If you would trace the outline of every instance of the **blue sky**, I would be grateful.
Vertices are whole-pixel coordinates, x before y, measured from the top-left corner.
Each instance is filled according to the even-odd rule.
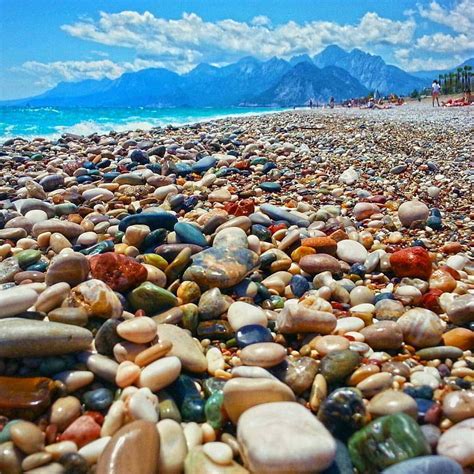
[[[368,52],[381,55],[387,62],[412,71],[450,68],[474,55],[474,0],[214,0],[0,0],[0,100],[34,95],[52,87],[59,82],[108,77],[114,78],[125,72],[151,67],[164,67],[184,73],[202,61],[222,66],[249,54],[263,59],[275,56],[286,58],[303,53],[314,55],[330,44],[337,44],[348,51],[356,47]]]

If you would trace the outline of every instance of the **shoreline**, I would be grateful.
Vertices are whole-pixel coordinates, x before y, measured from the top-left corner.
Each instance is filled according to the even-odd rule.
[[[125,123],[105,131],[103,127],[109,128],[109,124],[99,124],[103,126],[97,133],[92,127],[90,134],[79,134],[73,132],[77,127],[84,123],[92,125],[94,121],[87,121],[64,127],[73,131],[66,131],[43,135],[27,135],[25,140],[31,141],[37,138],[51,140],[56,140],[66,133],[73,135],[79,135],[84,137],[91,134],[96,134],[100,136],[108,135],[112,132],[121,133],[144,131],[174,127],[182,128],[205,123],[226,120],[280,114],[314,114],[320,116],[336,116],[356,118],[379,121],[399,121],[405,123],[429,122],[443,126],[452,126],[459,129],[466,127],[470,129],[474,128],[474,106],[456,108],[432,107],[428,99],[424,99],[421,103],[410,101],[401,106],[397,106],[384,110],[371,110],[356,108],[346,108],[337,106],[333,109],[322,107],[310,109],[306,108],[287,109],[263,111],[264,110],[218,115],[213,115],[196,120],[176,121],[171,121],[161,125],[154,125],[150,122],[145,122],[147,127],[132,127]],[[0,143],[15,138],[24,138],[21,136],[5,135],[0,138]]]

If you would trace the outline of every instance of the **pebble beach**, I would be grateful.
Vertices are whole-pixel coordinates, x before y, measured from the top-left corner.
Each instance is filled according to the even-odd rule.
[[[306,474],[469,474],[474,470],[474,132],[473,107],[451,109],[431,108],[431,104],[412,102],[388,110],[334,109],[297,110],[253,116],[232,117],[182,126],[83,136],[64,134],[60,139],[8,139],[0,147],[0,473],[63,474]]]

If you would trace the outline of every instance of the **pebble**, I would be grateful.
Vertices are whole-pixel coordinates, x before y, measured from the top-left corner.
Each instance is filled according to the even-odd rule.
[[[127,320],[119,324],[116,329],[119,336],[128,341],[139,344],[148,343],[154,339],[157,333],[157,326],[153,319],[146,317],[140,317]]]
[[[179,423],[170,419],[166,419],[160,421],[157,425],[160,441],[159,461],[158,472],[166,474],[171,474],[183,471],[184,463],[188,451],[183,430]]]
[[[469,418],[474,418],[474,390],[461,390],[463,391],[449,392],[444,398],[442,407],[444,415],[452,421],[456,423]]]
[[[336,443],[330,434],[321,423],[299,404],[292,402],[278,402],[255,406],[244,413],[239,419],[237,430],[237,436],[242,449],[242,454],[244,462],[251,472],[268,473],[281,471],[310,472],[316,465],[320,471],[330,466],[335,457],[336,451]]]
[[[238,331],[241,327],[249,325],[260,325],[266,328],[267,324],[267,317],[262,309],[244,302],[236,302],[231,304],[229,308],[228,307],[227,317],[234,331]]]
[[[196,343],[186,331],[176,326],[169,324],[159,324],[157,327],[157,332],[160,343],[171,343],[171,347],[167,354],[169,356],[173,356],[179,359],[180,362],[184,369],[194,373],[201,373],[207,371],[207,362],[206,358]]]
[[[92,333],[87,329],[60,323],[43,321],[28,320],[17,318],[7,318],[0,321],[0,357],[26,357],[45,356],[69,353],[88,349],[93,339]]]
[[[159,462],[160,440],[158,431],[155,424],[148,421],[138,420],[126,425],[116,432],[109,442],[100,456],[97,465],[96,474],[154,474],[158,470]]]
[[[356,263],[364,263],[368,255],[368,253],[364,246],[358,242],[351,240],[342,240],[337,243],[337,256],[342,260],[346,262],[351,264]]]
[[[284,347],[278,344],[271,342],[261,342],[263,343],[258,343],[247,346],[241,350],[240,358],[243,364],[253,366],[257,366],[265,368],[272,367],[283,361],[286,356],[286,351]]]
[[[11,439],[17,448],[18,447],[24,454],[31,454],[39,452],[43,450],[45,442],[45,437],[43,432],[33,423],[25,421],[20,421],[11,426],[10,431]]]
[[[32,289],[20,287],[16,287],[1,291],[0,292],[0,318],[8,318],[22,313],[35,304],[38,298],[38,294]]]
[[[371,399],[367,407],[368,412],[374,417],[383,416],[401,412],[411,416],[416,419],[418,411],[416,401],[410,396],[400,391],[389,389],[377,394]]]
[[[225,384],[223,389],[224,399],[223,405],[228,415],[232,422],[236,423],[240,416],[251,407],[265,403],[288,401],[294,401],[295,397],[291,389],[286,385],[278,381],[267,378],[258,378],[260,377],[250,378],[242,376],[231,379]]]
[[[474,427],[474,419],[470,418],[457,423],[442,434],[439,440],[437,448],[437,453],[442,456],[445,456],[455,461],[464,467],[471,466],[474,462],[474,438],[472,434]]]
[[[441,340],[444,328],[438,315],[429,310],[420,308],[409,309],[406,313],[397,320],[397,324],[401,327],[405,342],[409,343],[418,348],[436,346]]]
[[[402,203],[398,209],[398,217],[403,226],[407,227],[411,227],[414,223],[426,221],[429,215],[429,208],[423,203],[417,200],[413,200]]]
[[[181,371],[181,363],[179,358],[175,356],[169,356],[157,360],[146,366],[141,372],[138,381],[139,387],[146,387],[153,391],[161,390],[171,384],[179,375]]]
[[[416,458],[401,462],[382,471],[382,474],[405,474],[413,472],[419,474],[462,474],[463,471],[460,465],[456,462],[444,456],[421,456]]]

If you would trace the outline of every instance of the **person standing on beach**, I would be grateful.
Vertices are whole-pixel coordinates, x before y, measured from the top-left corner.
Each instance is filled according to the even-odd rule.
[[[309,106],[311,110],[313,107],[313,102],[311,98],[309,101]]]
[[[435,104],[435,99],[439,108],[440,105],[439,100],[439,98],[441,88],[437,80],[434,80],[432,84],[432,104],[433,108]]]

